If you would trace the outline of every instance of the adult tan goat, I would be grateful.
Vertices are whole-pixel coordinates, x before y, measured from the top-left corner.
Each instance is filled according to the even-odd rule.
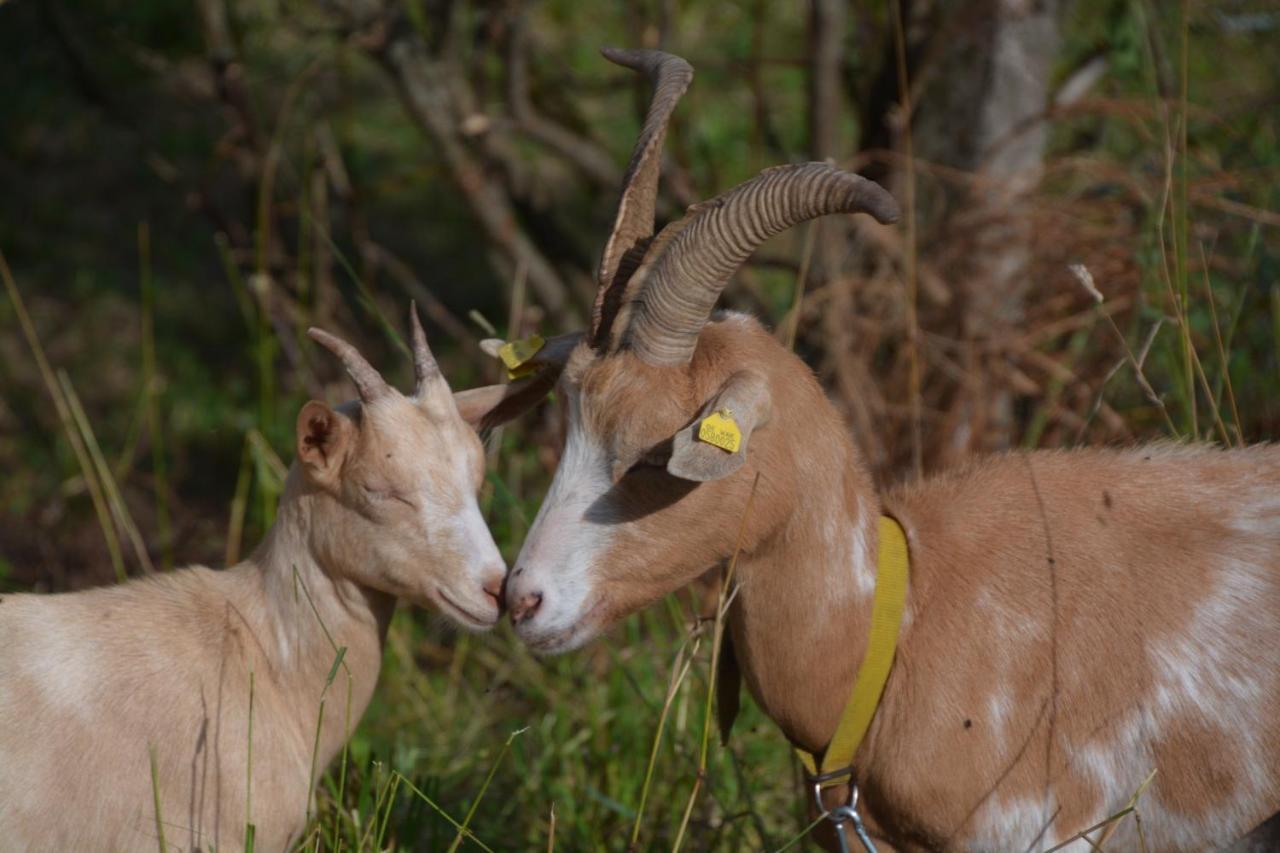
[[[244,844],[246,823],[256,825],[256,849],[282,852],[303,827],[312,786],[349,735],[353,728],[369,703],[379,673],[384,639],[397,598],[437,608],[468,629],[486,629],[496,622],[505,567],[474,500],[484,469],[478,436],[463,418],[480,416],[475,393],[458,406],[431,355],[415,313],[412,319],[417,391],[409,398],[390,387],[352,346],[318,329],[310,336],[340,357],[360,397],[336,410],[312,400],[298,416],[296,453],[274,525],[250,559],[223,571],[193,567],[112,587],[58,595],[4,595],[0,603],[0,847],[6,850],[155,850],[160,819],[166,841],[186,850],[238,849]],[[321,722],[319,710],[338,649],[346,649]],[[157,807],[153,802],[152,755],[155,763]]]
[[[730,558],[756,475],[759,487],[745,525],[729,628],[737,666],[755,700],[794,745],[819,755],[832,737],[867,644],[872,596],[877,582],[878,516],[890,514],[908,533],[911,581],[897,655],[873,723],[853,762],[867,824],[886,848],[1009,851],[1047,849],[1124,807],[1152,771],[1158,771],[1140,803],[1148,850],[1202,850],[1240,839],[1280,809],[1280,447],[1232,450],[1165,444],[1134,449],[1023,453],[978,459],[967,467],[879,496],[845,426],[807,367],[750,317],[711,312],[731,273],[766,237],[820,214],[865,212],[886,223],[897,216],[893,199],[871,182],[820,163],[774,169],[705,204],[651,238],[661,142],[667,119],[692,74],[682,59],[652,52],[613,52],[609,57],[653,76],[657,91],[631,162],[615,228],[604,253],[592,329],[574,348],[561,345],[544,359],[543,385],[556,375],[567,435],[561,464],[509,579],[506,596],[518,634],[537,651],[563,652]],[[696,439],[703,418],[729,408],[743,433],[734,454]],[[1109,835],[1112,849],[1139,849],[1132,818]]]

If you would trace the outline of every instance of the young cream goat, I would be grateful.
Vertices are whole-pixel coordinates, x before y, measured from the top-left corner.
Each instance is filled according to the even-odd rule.
[[[723,672],[740,672],[754,698],[793,744],[820,754],[835,730],[866,647],[877,565],[879,515],[896,517],[909,536],[910,586],[897,655],[874,721],[854,760],[862,812],[883,849],[1044,850],[1123,808],[1153,770],[1157,773],[1139,803],[1148,850],[1202,850],[1238,840],[1280,810],[1280,446],[1232,450],[1165,444],[1134,449],[1020,453],[976,460],[967,467],[880,496],[842,421],[807,367],[748,316],[711,313],[731,273],[765,238],[801,221],[829,213],[865,212],[886,223],[897,216],[893,200],[876,185],[821,163],[771,169],[651,236],[660,147],[667,119],[692,74],[682,59],[652,52],[618,52],[609,57],[651,74],[657,91],[630,165],[614,232],[604,252],[591,331],[566,357],[548,360],[568,430],[561,464],[506,586],[517,633],[536,650],[551,653],[577,648],[621,618],[720,565],[732,555],[754,480],[759,485],[746,521],[729,624],[732,651]],[[742,446],[732,454],[694,438],[703,417],[728,408],[742,429]],[[1139,849],[1132,817],[1110,834],[1112,849]],[[721,699],[737,696],[731,680]]]
[[[189,568],[112,587],[59,595],[5,595],[0,601],[0,846],[7,850],[155,850],[160,820],[167,843],[185,850],[239,849],[244,843],[246,823],[255,824],[257,850],[284,851],[305,823],[312,786],[359,721],[376,685],[387,627],[398,597],[440,610],[467,629],[488,629],[496,620],[505,567],[474,500],[483,475],[482,446],[464,417],[481,415],[474,393],[457,406],[431,355],[415,313],[412,319],[417,389],[411,398],[396,391],[348,344],[318,329],[310,336],[339,356],[359,391],[359,400],[336,409],[312,400],[298,416],[296,453],[274,525],[251,558],[223,571]],[[339,648],[346,651],[334,682],[325,690]],[[154,804],[150,761],[154,760],[159,810]],[[328,699],[319,730],[321,700]]]

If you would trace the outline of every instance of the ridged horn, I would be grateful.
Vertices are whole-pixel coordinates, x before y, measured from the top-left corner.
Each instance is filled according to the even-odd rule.
[[[415,397],[423,400],[431,385],[442,377],[437,362],[428,345],[424,329],[421,323],[415,301],[410,302],[410,318],[413,360],[416,384]]]
[[[337,356],[356,387],[359,396],[362,401],[368,403],[390,392],[390,388],[382,377],[358,351],[355,347],[343,340],[321,329],[313,327],[308,330],[308,336]]]
[[[622,191],[612,231],[604,249],[597,275],[598,288],[592,311],[590,340],[596,346],[607,337],[613,316],[620,302],[620,294],[627,280],[638,265],[653,231],[661,161],[661,152],[670,118],[679,100],[689,86],[693,76],[693,68],[682,58],[656,50],[629,50],[605,47],[600,51],[611,62],[646,74],[654,84],[653,95],[623,181]]]
[[[828,214],[866,212],[884,224],[896,221],[900,213],[896,202],[883,188],[871,181],[828,164],[818,162],[771,168],[710,201],[692,206],[684,218],[668,226],[651,245],[644,261],[626,288],[626,299],[616,322],[622,333],[614,337],[614,349],[625,344],[647,363],[663,366],[686,364],[692,356],[700,333],[726,283],[740,265],[767,239],[799,223]]]

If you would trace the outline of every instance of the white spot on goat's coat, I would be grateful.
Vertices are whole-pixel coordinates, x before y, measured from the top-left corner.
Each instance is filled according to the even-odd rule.
[[[1043,797],[992,798],[986,802],[975,816],[975,835],[966,843],[966,850],[1000,852],[1010,849],[1010,839],[1018,839],[1018,849],[1031,850],[1047,850],[1060,843],[1055,833],[1054,816],[1058,810],[1054,797],[1050,794]],[[1066,850],[1088,849],[1087,842],[1081,841],[1078,845],[1069,845]]]

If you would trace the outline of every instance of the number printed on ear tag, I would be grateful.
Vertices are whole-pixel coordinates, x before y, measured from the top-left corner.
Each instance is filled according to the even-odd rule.
[[[737,452],[741,442],[741,432],[730,410],[722,409],[714,412],[703,420],[698,431],[698,440],[710,444],[731,453]]]

